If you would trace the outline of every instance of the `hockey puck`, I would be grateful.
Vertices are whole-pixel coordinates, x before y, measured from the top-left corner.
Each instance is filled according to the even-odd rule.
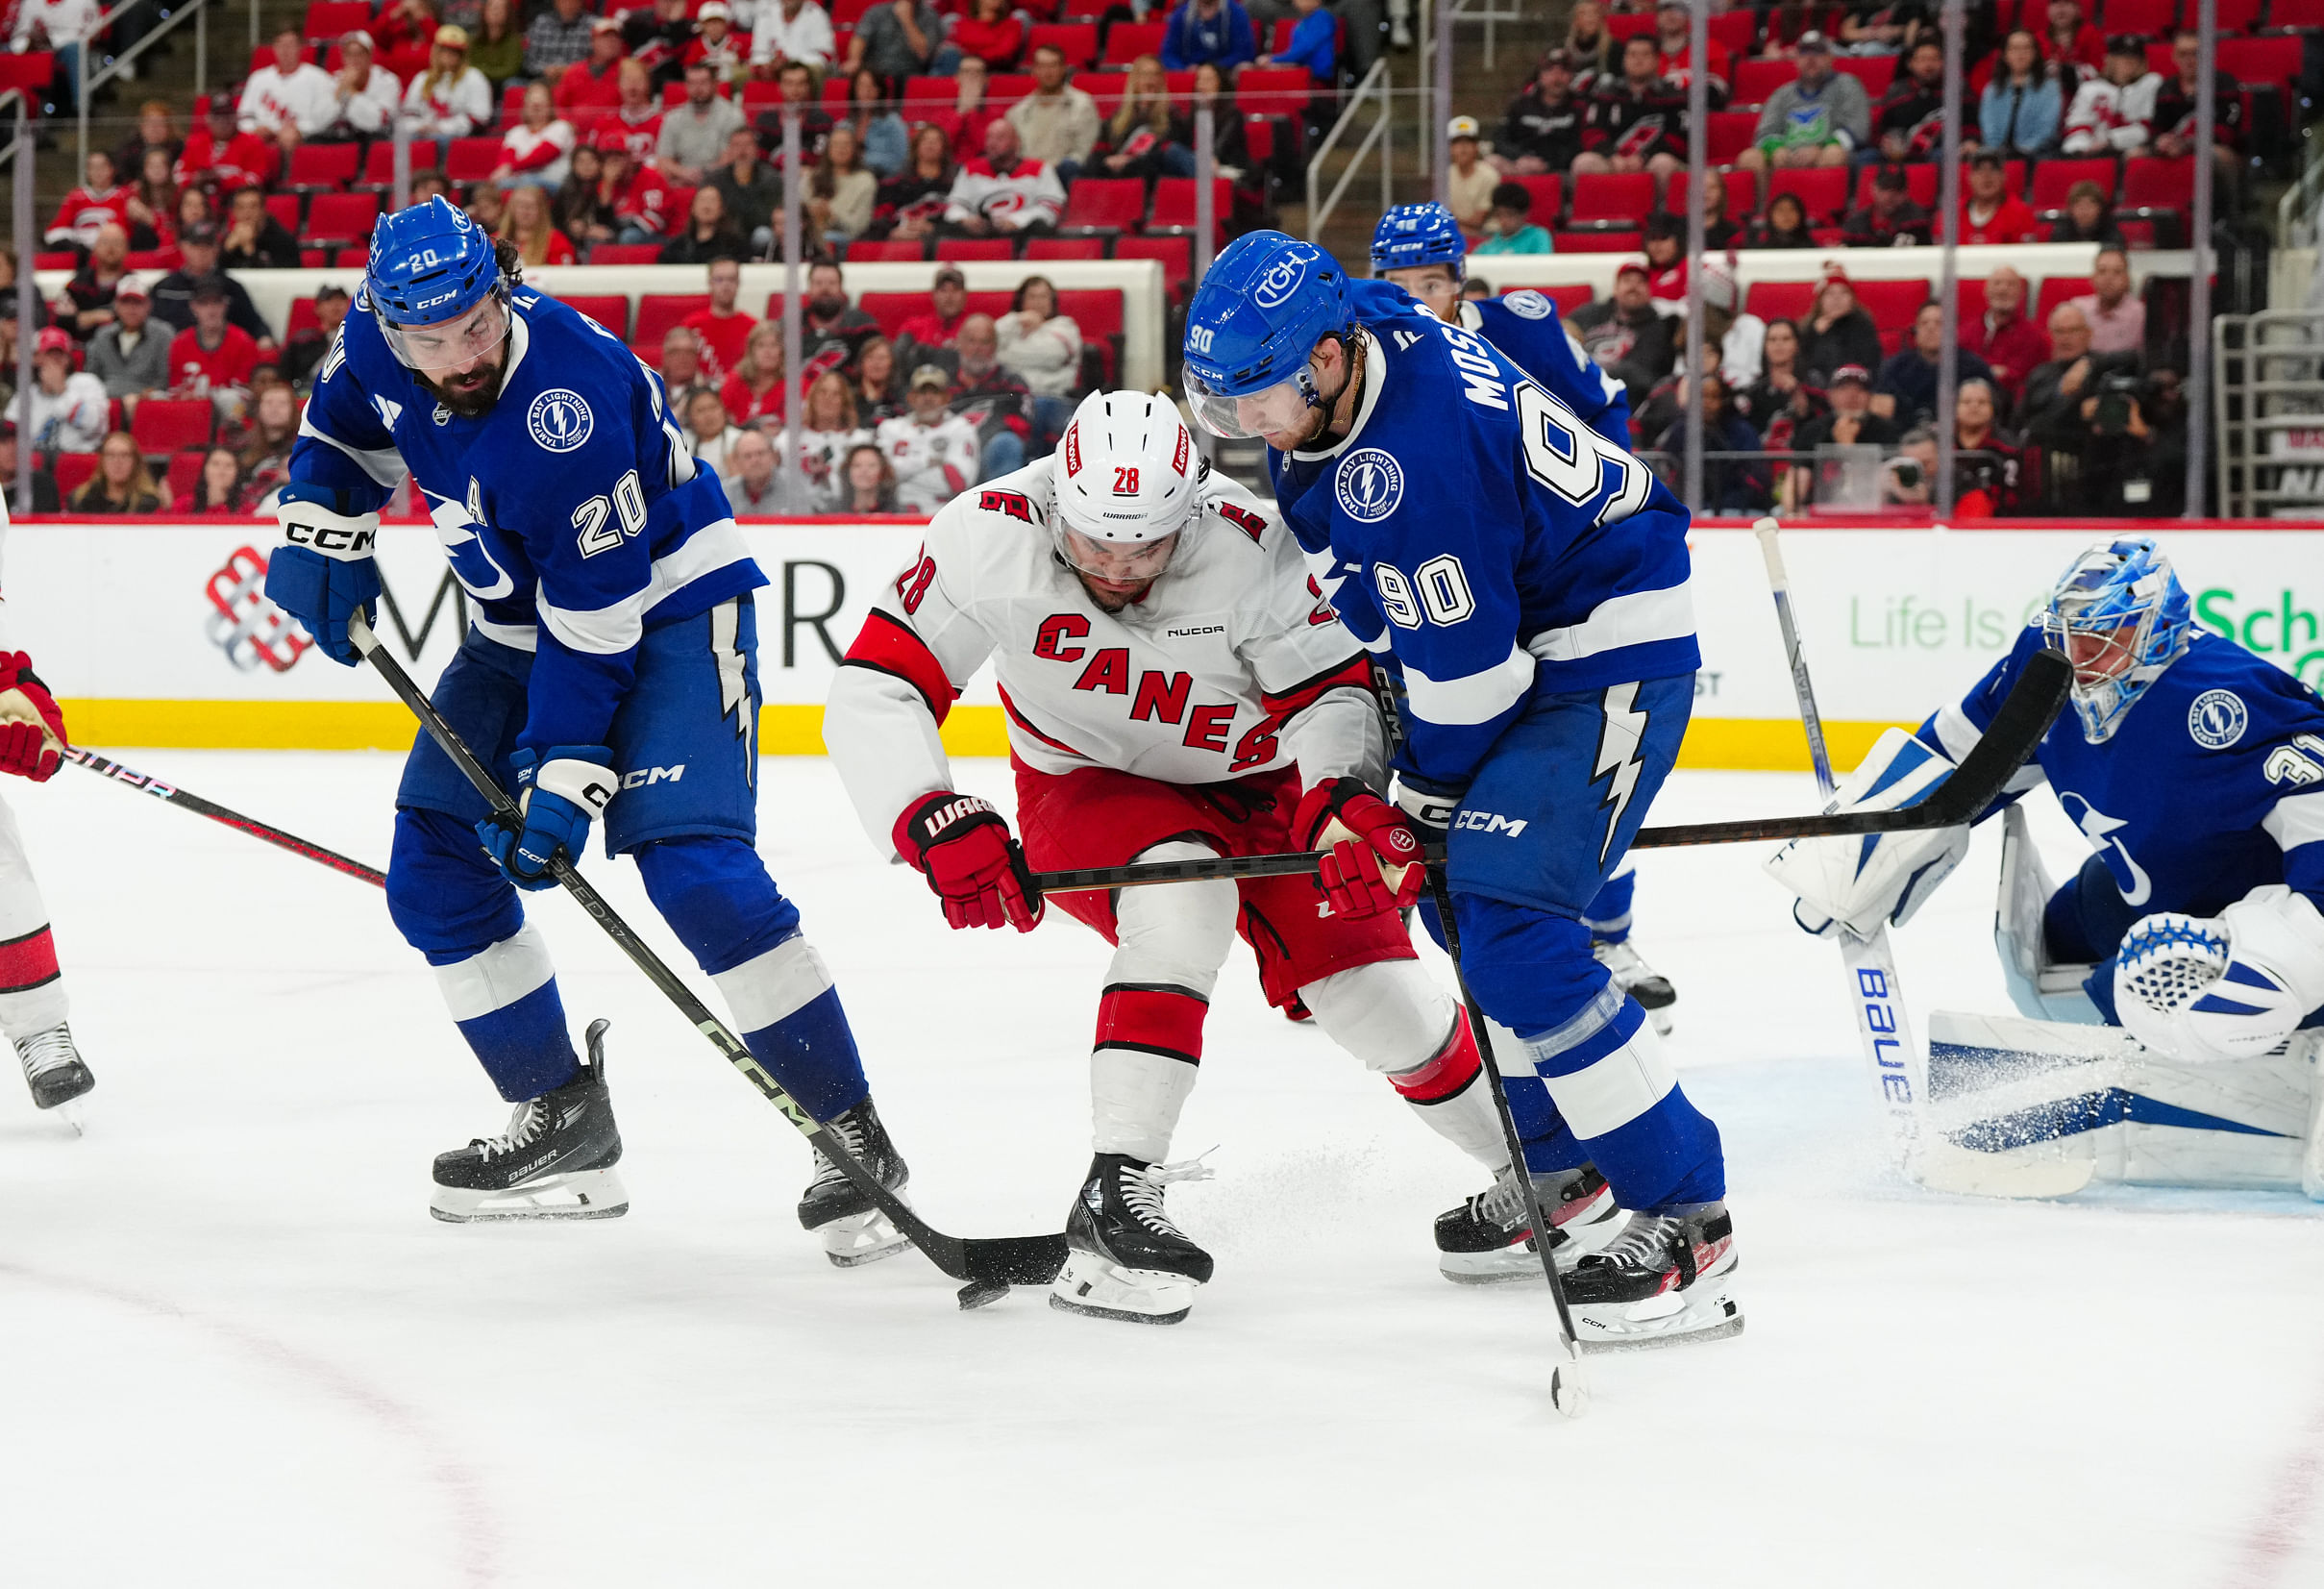
[[[973,1310],[989,1304],[1005,1297],[1010,1288],[1006,1283],[991,1281],[971,1281],[961,1287],[957,1295],[958,1307],[964,1311]]]

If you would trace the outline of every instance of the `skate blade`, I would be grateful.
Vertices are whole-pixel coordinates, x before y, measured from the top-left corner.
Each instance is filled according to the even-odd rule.
[[[493,1192],[435,1186],[429,1212],[439,1221],[457,1224],[518,1221],[588,1220],[614,1218],[628,1211],[629,1197],[616,1170],[610,1168],[548,1176],[513,1188]]]
[[[1051,1308],[1081,1316],[1147,1325],[1174,1325],[1187,1318],[1199,1283],[1173,1272],[1121,1268],[1090,1253],[1071,1252],[1049,1295]]]
[[[69,1129],[76,1139],[87,1134],[82,1101],[83,1094],[55,1105],[49,1112]]]
[[[911,1239],[901,1232],[883,1211],[874,1209],[864,1214],[842,1217],[816,1228],[815,1233],[822,1240],[827,1257],[834,1267],[849,1268],[868,1264],[911,1247]]]
[[[1529,1241],[1484,1253],[1457,1254],[1440,1252],[1440,1273],[1452,1283],[1470,1285],[1517,1283],[1543,1279],[1539,1259]],[[1552,1248],[1555,1265],[1560,1275],[1568,1274],[1582,1257],[1606,1247],[1624,1226],[1621,1212],[1608,1186],[1557,1229],[1565,1239]]]
[[[1575,1336],[1586,1353],[1642,1350],[1727,1338],[1741,1333],[1744,1323],[1738,1303],[1730,1297],[1723,1276],[1700,1294],[1677,1298],[1666,1296],[1640,1303],[1576,1307],[1572,1309]],[[1673,1300],[1681,1305],[1659,1313],[1652,1309]]]

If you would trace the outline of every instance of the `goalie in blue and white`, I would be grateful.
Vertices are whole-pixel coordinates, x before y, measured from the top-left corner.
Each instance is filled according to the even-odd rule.
[[[1564,326],[1554,300],[1527,288],[1478,301],[1462,296],[1468,244],[1456,219],[1443,205],[1427,203],[1393,207],[1382,215],[1372,239],[1370,255],[1373,275],[1404,288],[1440,318],[1483,337],[1610,443],[1627,452],[1632,447],[1627,389],[1595,362]],[[1634,943],[1635,864],[1625,856],[1581,918],[1591,930],[1594,952],[1620,986],[1642,1005],[1661,1033],[1671,1031],[1676,995],[1669,981],[1646,961]]]
[[[598,821],[609,855],[634,855],[650,899],[723,994],[753,1055],[894,1188],[905,1172],[877,1117],[833,982],[754,850],[757,687],[754,591],[766,583],[739,534],[716,477],[699,469],[668,413],[662,383],[617,339],[576,311],[523,286],[514,254],[440,198],[387,217],[374,234],[363,287],[319,372],[279,501],[284,542],[270,559],[266,589],[337,662],[358,664],[349,620],[381,593],[372,555],[379,511],[409,470],[477,617],[432,694],[436,708],[524,807],[521,827],[503,827],[431,737],[418,735],[402,776],[386,893],[395,925],[431,964],[459,1031],[514,1112],[508,1131],[436,1158],[432,1211],[444,1220],[609,1217],[627,1208],[596,1025],[586,1064],[576,1055],[546,944],[521,911],[518,891],[551,887],[554,857],[580,858]],[[892,1226],[819,1155],[800,1216],[837,1263],[861,1261],[902,1245]]]
[[[1997,936],[2015,1000],[2026,1015],[2122,1027],[2146,1055],[2190,1067],[2260,1059],[2324,1023],[2324,700],[2298,680],[2227,638],[2194,627],[2188,595],[2152,539],[2126,539],[2097,545],[2074,560],[2012,651],[1960,703],[1940,708],[1913,736],[1891,729],[1838,795],[1841,809],[1908,806],[1944,778],[1983,732],[2030,655],[2046,647],[2073,664],[2072,716],[2060,718],[1989,816],[2045,781],[2094,852],[2063,886],[2047,888],[2017,812],[2011,812]],[[1906,922],[1966,852],[1968,829],[1960,828],[1862,838],[1794,841],[1770,860],[1768,870],[1797,896],[1794,917],[1813,933]],[[2134,1097],[2090,1107],[2078,1121],[2056,1114],[2015,1123],[2020,1138],[2141,1118]],[[2180,1129],[2216,1129],[2243,1137],[2285,1133],[2222,1115],[2209,1126],[2180,1118]]]
[[[1685,511],[1642,463],[1606,440],[1477,334],[1438,318],[1393,283],[1353,281],[1314,246],[1267,231],[1240,237],[1215,261],[1189,308],[1185,386],[1199,422],[1222,436],[1265,436],[1276,495],[1318,584],[1360,643],[1402,683],[1404,729],[1393,808],[1378,790],[1348,791],[1329,825],[1293,837],[1331,851],[1321,877],[1330,909],[1358,915],[1413,902],[1421,890],[1414,842],[1442,842],[1466,981],[1496,1024],[1496,1064],[1523,1068],[1507,1089],[1542,1204],[1552,1210],[1592,1163],[1632,1218],[1609,1246],[1577,1260],[1566,1281],[1577,1329],[1588,1339],[1662,1339],[1733,1332],[1742,1321],[1727,1289],[1735,1259],[1718,1131],[1685,1096],[1641,1004],[1613,982],[1583,922],[1674,761],[1699,661],[1691,603]]]

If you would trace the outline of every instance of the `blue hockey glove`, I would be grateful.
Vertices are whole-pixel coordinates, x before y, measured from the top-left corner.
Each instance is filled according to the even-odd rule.
[[[558,852],[576,860],[585,850],[591,823],[604,812],[619,786],[608,749],[599,746],[558,746],[550,748],[544,759],[530,750],[519,750],[511,759],[517,769],[523,823],[520,831],[490,817],[476,826],[484,847],[510,881],[521,889],[537,890],[556,885],[549,867]]]
[[[358,666],[363,659],[348,636],[349,620],[357,609],[368,607],[382,592],[373,556],[378,513],[348,515],[338,510],[342,496],[333,488],[293,482],[281,490],[276,510],[285,540],[269,558],[265,590],[268,598],[300,621],[329,657],[344,665]]]

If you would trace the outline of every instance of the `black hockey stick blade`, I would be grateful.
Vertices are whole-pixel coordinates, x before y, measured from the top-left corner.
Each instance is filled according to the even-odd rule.
[[[947,1276],[977,1285],[1048,1284],[1063,1266],[1067,1250],[1064,1234],[1011,1238],[958,1238],[937,1230],[870,1173],[840,1139],[789,1094],[738,1037],[636,933],[560,852],[551,858],[550,874],[679,1010],[776,1108]],[[521,820],[520,810],[490,772],[379,640],[359,608],[349,623],[350,638],[501,820]]]
[[[62,759],[149,795],[377,886],[384,886],[385,875],[380,870],[136,771],[82,747],[68,746],[61,752]]]

